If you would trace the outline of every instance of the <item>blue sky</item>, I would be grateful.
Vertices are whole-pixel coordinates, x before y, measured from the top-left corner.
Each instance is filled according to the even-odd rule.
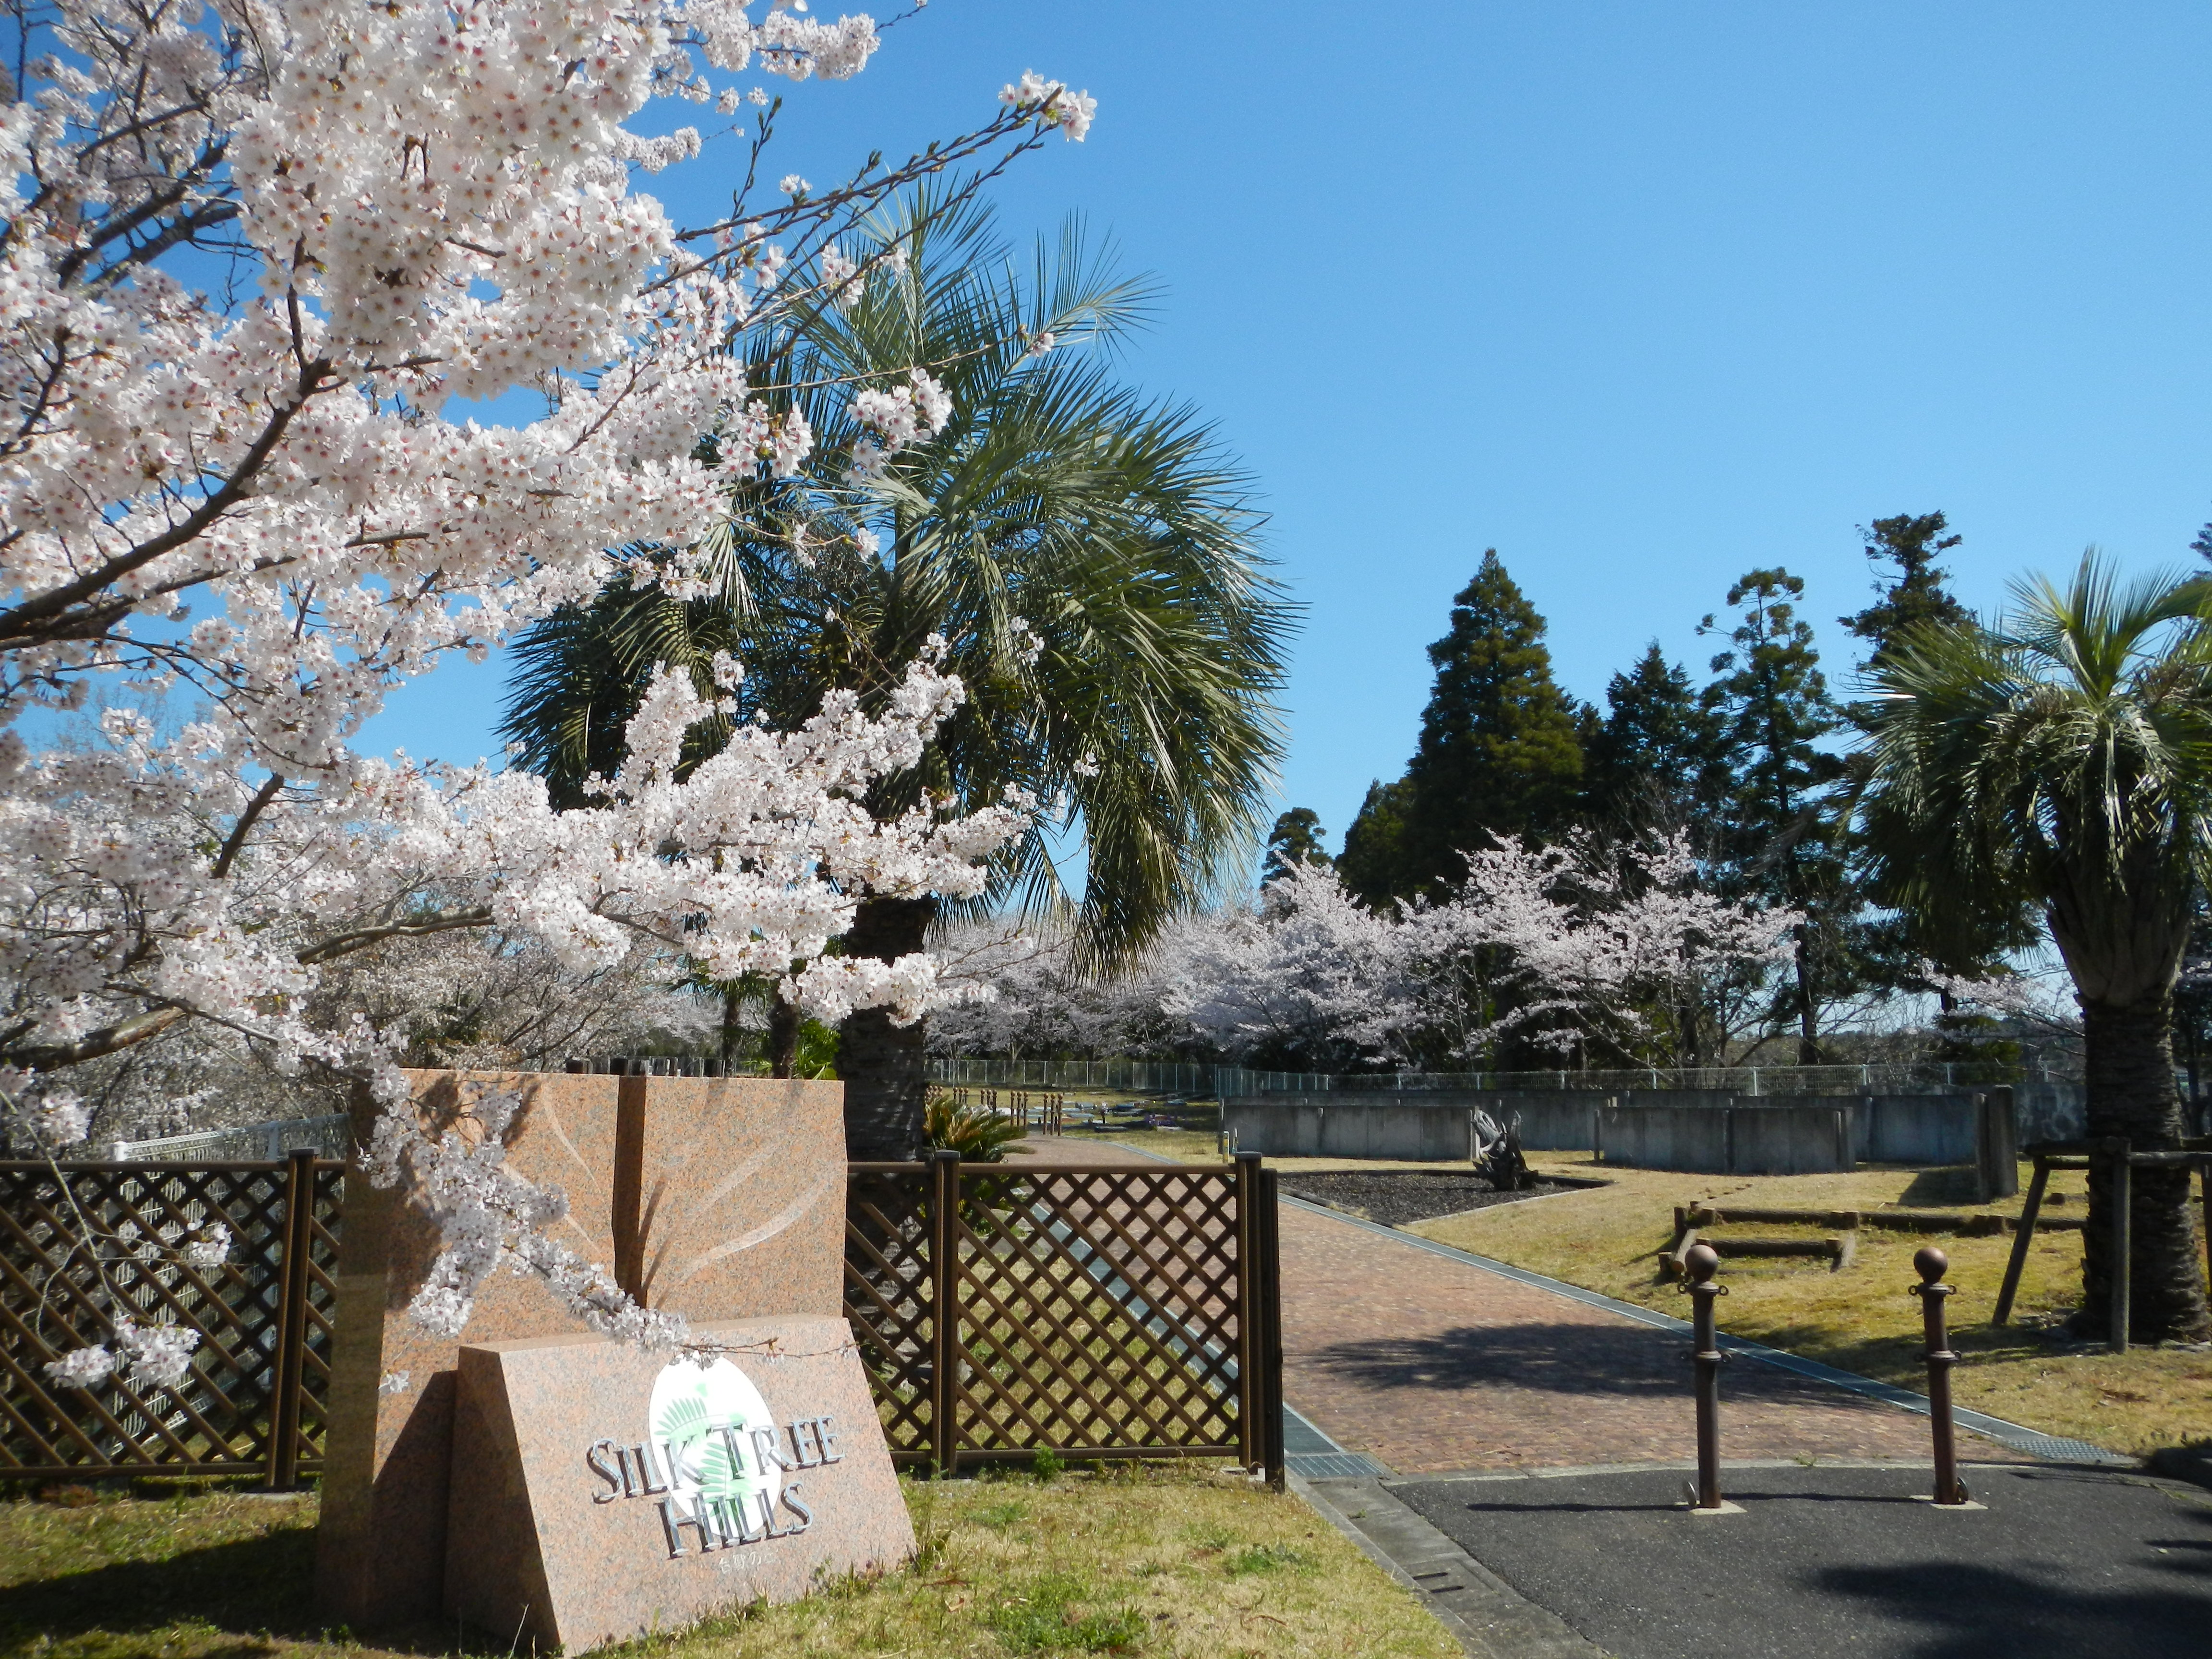
[[[2212,509],[2210,9],[2201,5],[1589,3],[1565,0],[1388,7],[935,0],[853,82],[796,88],[771,176],[793,167],[823,184],[875,147],[894,155],[987,119],[997,87],[1030,67],[1089,89],[1101,102],[1091,138],[1020,162],[996,198],[1017,230],[1082,212],[1169,289],[1162,319],[1129,360],[1132,378],[1199,404],[1256,476],[1272,556],[1308,613],[1289,689],[1283,805],[1311,805],[1340,838],[1370,777],[1395,775],[1410,751],[1449,599],[1492,544],[1548,621],[1561,681],[1589,699],[1653,637],[1701,674],[1711,647],[1693,629],[1743,569],[1780,562],[1802,576],[1833,667],[1850,660],[1836,618],[1869,592],[1856,526],[1887,514],[1943,509],[1968,539],[1950,558],[1961,595],[1989,608],[2017,571],[2067,567],[2094,541],[2137,567],[2178,562]],[[447,669],[398,696],[368,741],[460,761],[489,751],[501,680],[499,662]],[[656,184],[687,221],[726,191],[712,151]]]

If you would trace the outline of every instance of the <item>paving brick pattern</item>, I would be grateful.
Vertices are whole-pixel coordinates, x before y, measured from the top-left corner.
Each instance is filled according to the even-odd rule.
[[[1407,1473],[1680,1462],[1695,1456],[1686,1339],[1304,1209],[1285,1206],[1280,1219],[1286,1399],[1340,1443]],[[1723,1459],[1927,1460],[1929,1430],[1923,1418],[1738,1357],[1722,1374]],[[1035,1163],[1131,1164],[1149,1161],[1118,1148],[1073,1139],[1036,1139]],[[1975,1462],[2030,1461],[2002,1445],[1962,1431],[1960,1455]]]

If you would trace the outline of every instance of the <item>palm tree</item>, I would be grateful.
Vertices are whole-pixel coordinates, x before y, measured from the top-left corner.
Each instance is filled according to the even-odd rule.
[[[2040,907],[2074,983],[2084,1022],[2089,1135],[2125,1137],[2137,1151],[2177,1149],[2184,1129],[2170,1048],[2172,998],[2199,891],[2212,862],[2212,583],[2160,574],[2128,586],[2093,549],[2063,591],[2043,578],[2015,586],[2014,612],[1991,629],[1970,621],[1910,629],[1868,672],[1879,696],[1856,799],[1869,860],[1881,890],[1928,915],[1931,936],[1974,934],[2023,902]],[[2203,1334],[2209,1322],[2185,1170],[2138,1169],[2133,1176],[2131,1334],[2146,1340]],[[2092,1174],[2081,1328],[2105,1329],[2111,1279],[2109,1179],[2101,1168]]]
[[[1291,612],[1257,554],[1245,478],[1188,406],[1149,401],[1114,378],[1111,355],[1154,299],[1072,224],[1018,271],[987,209],[923,195],[869,228],[875,247],[903,249],[902,269],[877,260],[854,301],[804,312],[792,333],[755,349],[751,381],[799,404],[818,437],[815,460],[801,479],[739,484],[714,554],[713,592],[684,599],[621,580],[525,636],[504,730],[560,793],[615,763],[621,729],[656,663],[684,664],[705,684],[713,653],[726,649],[748,665],[738,718],[803,720],[832,686],[879,700],[935,636],[969,696],[913,773],[880,785],[869,803],[882,816],[931,799],[961,811],[1022,788],[1046,805],[1036,825],[996,863],[983,906],[1070,910],[1083,963],[1093,972],[1118,969],[1255,844],[1282,736],[1273,704]],[[903,1158],[921,1141],[925,1031],[864,1011],[844,1022],[839,1054],[852,1157]],[[854,479],[842,464],[860,432],[849,414],[854,384],[898,385],[920,364],[951,393],[953,414],[933,440],[899,452],[879,479]],[[888,960],[922,948],[939,902],[866,896],[842,949]],[[1065,892],[1059,854],[1083,866],[1080,897]],[[702,755],[720,740],[705,727],[693,739]]]

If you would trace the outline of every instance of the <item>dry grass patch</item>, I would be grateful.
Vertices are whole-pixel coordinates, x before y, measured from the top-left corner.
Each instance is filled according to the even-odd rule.
[[[1179,1162],[1218,1165],[1230,1161],[1218,1151],[1218,1136],[1215,1131],[1198,1128],[1170,1128],[1151,1129],[1115,1127],[1109,1132],[1072,1131],[1061,1138],[1064,1144],[1077,1145],[1093,1140],[1103,1147],[1115,1145],[1149,1152]]]
[[[2124,1358],[2069,1346],[2037,1328],[1993,1328],[1989,1324],[2013,1236],[1914,1235],[1862,1227],[1854,1265],[1838,1273],[1814,1259],[1726,1263],[1722,1277],[1730,1293],[1717,1304],[1723,1330],[1905,1386],[1923,1388],[1920,1304],[1911,1295],[1913,1252],[1932,1242],[1949,1254],[1953,1346],[1963,1356],[1954,1378],[1959,1403],[2045,1431],[2136,1453],[2212,1435],[2212,1352],[2137,1349]],[[1561,1153],[1535,1160],[1544,1174],[1605,1176],[1612,1186],[1411,1224],[1409,1231],[1634,1303],[1686,1316],[1686,1299],[1658,1277],[1657,1257],[1671,1240],[1674,1206],[1692,1203],[1819,1209],[1954,1208],[1960,1213],[2019,1213],[2019,1198],[1973,1206],[1968,1170],[1865,1169],[1846,1174],[1736,1178],[1595,1166],[1590,1157]],[[2041,1321],[2075,1305],[2080,1286],[2080,1233],[2039,1231],[2026,1268],[2014,1318]],[[2085,1176],[2060,1170],[2051,1182],[2065,1200],[2044,1212],[2080,1215],[2086,1206]],[[1795,1230],[1771,1223],[1724,1225],[1720,1232],[1779,1237]]]
[[[1420,1606],[1295,1498],[1273,1496],[1214,1464],[1123,1466],[1059,1476],[902,1485],[924,1548],[914,1565],[878,1578],[842,1581],[802,1603],[746,1610],[610,1652],[639,1659],[789,1659],[789,1656],[997,1656],[1046,1653],[1134,1653],[1167,1659],[1352,1655],[1451,1659],[1458,1647]],[[0,1504],[0,1655],[68,1659],[317,1659],[321,1656],[506,1654],[506,1637],[425,1627],[363,1643],[319,1624],[308,1601],[316,1499],[267,1500],[181,1484],[170,1495],[88,1493],[75,1506],[24,1499]]]

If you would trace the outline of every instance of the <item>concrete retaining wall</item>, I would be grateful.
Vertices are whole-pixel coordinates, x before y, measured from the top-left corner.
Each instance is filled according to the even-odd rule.
[[[1224,1123],[1241,1149],[1270,1155],[1459,1162],[1469,1158],[1469,1113],[1478,1108],[1501,1123],[1520,1115],[1523,1146],[1531,1152],[1602,1150],[1606,1161],[1710,1173],[1814,1173],[1849,1168],[1856,1161],[1922,1164],[1960,1164],[1991,1160],[1972,1092],[1865,1097],[1734,1095],[1715,1091],[1638,1091],[1607,1096],[1583,1091],[1282,1093],[1231,1097],[1224,1102]],[[2083,1132],[2081,1089],[2075,1084],[2030,1084],[2015,1090],[2016,1143],[2077,1137]],[[1837,1121],[1844,1123],[1847,1139],[1839,1153],[1833,1139]],[[2006,1176],[1992,1168],[2001,1191]]]
[[[1598,1115],[1600,1161],[1652,1169],[1745,1175],[1803,1174],[1847,1170],[1855,1166],[1853,1109],[1850,1105],[1739,1104],[1734,1108],[1637,1106],[1601,1108]]]
[[[2015,1113],[2019,1141],[2021,1146],[2045,1140],[2081,1139],[2087,1133],[2086,1095],[2083,1084],[2065,1082],[2032,1082],[2014,1085]]]

